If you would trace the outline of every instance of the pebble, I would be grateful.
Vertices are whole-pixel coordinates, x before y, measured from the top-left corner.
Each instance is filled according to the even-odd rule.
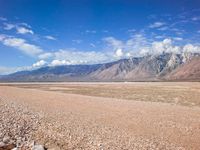
[[[4,144],[5,143],[8,143],[10,139],[10,137],[9,136],[5,136],[3,139]]]
[[[0,142],[0,147],[6,146],[5,145],[5,143],[4,142]]]
[[[45,150],[43,146],[41,145],[34,145],[32,149],[33,150]]]

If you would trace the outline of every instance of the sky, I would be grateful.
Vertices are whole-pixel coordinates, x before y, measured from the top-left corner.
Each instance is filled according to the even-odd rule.
[[[124,58],[137,57],[149,54],[159,54],[165,52],[181,53],[186,52],[200,52],[200,1],[198,0],[107,0],[0,0],[0,75],[22,70],[36,69],[40,67],[47,66],[67,65],[76,64],[92,64],[109,62]]]

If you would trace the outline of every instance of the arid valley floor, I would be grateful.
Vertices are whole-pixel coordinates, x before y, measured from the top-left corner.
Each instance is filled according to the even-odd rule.
[[[78,149],[101,150],[127,149],[144,150],[196,150],[200,149],[200,82],[135,82],[131,83],[127,82],[105,83],[80,83],[0,83],[0,145],[12,144],[19,147],[30,147],[34,145],[33,140],[36,144],[43,145],[46,149],[57,150],[66,150]]]

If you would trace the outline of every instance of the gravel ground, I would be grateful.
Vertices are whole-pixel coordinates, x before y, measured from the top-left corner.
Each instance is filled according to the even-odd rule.
[[[156,150],[154,149],[179,150],[185,149],[192,150],[198,150],[200,146],[200,111],[199,107],[188,107],[155,102],[144,102],[87,96],[78,95],[32,89],[26,89],[4,86],[0,86],[0,147],[7,146],[7,150],[16,147],[19,149],[39,149],[44,148],[52,150],[62,150],[83,149],[100,150],[115,149]]]

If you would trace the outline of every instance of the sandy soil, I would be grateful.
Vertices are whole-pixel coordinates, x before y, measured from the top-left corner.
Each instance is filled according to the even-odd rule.
[[[166,95],[165,90],[167,87],[169,96],[173,97],[173,93],[180,93],[180,89],[184,89],[182,93],[194,91],[195,102],[195,106],[184,106],[180,103],[165,103],[159,101],[155,102],[145,100],[143,101],[125,100],[123,96],[115,98],[106,98],[106,94],[101,97],[97,95],[91,96],[87,96],[80,93],[76,94],[63,93],[63,85],[67,90],[74,86],[85,86],[90,88],[90,84],[79,84],[57,85],[53,84],[48,86],[50,90],[45,92],[44,85],[34,85],[29,89],[23,85],[23,88],[13,87],[17,84],[10,86],[0,85],[0,104],[1,110],[0,119],[0,140],[3,139],[8,132],[11,139],[16,143],[15,133],[23,137],[24,141],[34,141],[45,146],[46,148],[65,149],[145,149],[171,149],[169,150],[179,149],[198,150],[200,146],[200,111],[198,99],[196,97],[199,93],[199,83],[174,85],[167,83],[163,83],[155,87],[160,87],[159,90],[149,88],[149,93],[144,97],[149,97],[157,93],[151,91],[163,91]],[[129,85],[124,86],[119,84],[91,84],[91,86],[105,87],[109,90],[109,86],[114,89],[125,86],[129,92]],[[155,85],[146,85],[132,85],[132,88],[150,87]],[[20,124],[21,128],[16,130],[15,132],[10,129],[16,128],[12,122],[13,120],[16,124]],[[28,132],[23,134],[17,130],[25,130],[28,125]],[[140,91],[145,93],[147,89]],[[172,86],[175,88],[170,92]],[[114,95],[111,89],[110,94]],[[25,123],[19,120],[25,120]]]

